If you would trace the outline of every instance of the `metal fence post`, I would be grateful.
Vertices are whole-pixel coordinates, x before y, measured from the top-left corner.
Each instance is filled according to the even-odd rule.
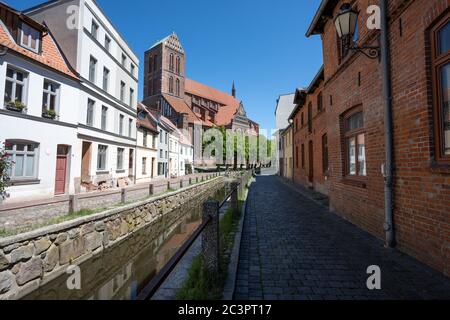
[[[149,196],[155,195],[154,194],[154,186],[155,185],[151,184],[149,186]]]
[[[204,222],[211,218],[210,222],[208,224],[203,232],[202,239],[202,244],[203,266],[205,272],[213,277],[217,277],[219,270],[219,201],[211,199],[203,204],[203,214],[202,218]]]
[[[126,202],[126,197],[127,191],[124,187],[122,190],[121,188],[121,202],[122,204]]]
[[[233,215],[238,212],[238,190],[239,184],[235,182],[234,182],[230,184],[233,191],[231,197],[231,207],[233,211]]]
[[[183,184],[183,180],[181,177],[180,182],[180,188],[183,188],[184,182]]]

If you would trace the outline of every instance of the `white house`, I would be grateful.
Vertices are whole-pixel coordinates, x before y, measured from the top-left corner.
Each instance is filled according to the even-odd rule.
[[[136,146],[136,125],[138,74],[139,61],[137,57],[94,0],[57,0],[49,1],[24,11],[39,22],[44,22],[52,30],[57,41],[71,66],[79,73],[82,85],[77,115],[79,144],[81,154],[79,183],[81,191],[107,187],[123,186],[134,182],[136,174],[135,162]]]
[[[279,175],[283,175],[283,170],[286,166],[286,162],[284,152],[284,147],[283,138],[281,133],[289,126],[289,117],[295,108],[294,100],[295,96],[295,93],[280,95],[277,101],[277,105],[275,110],[276,130],[277,130],[274,136],[277,143],[277,150],[278,156],[276,157],[277,161],[275,164]],[[297,90],[302,90],[301,88]]]
[[[161,115],[160,120],[161,124],[166,130],[168,134],[168,177],[173,178],[180,176],[179,155],[179,144],[180,138],[178,128],[167,118]]]
[[[77,135],[77,122],[80,100],[80,82],[75,72],[66,64],[65,59],[50,31],[43,25],[0,2],[2,14],[0,22],[0,93],[0,143],[4,143],[12,164],[9,170],[10,186],[7,190],[10,195],[8,202],[15,202],[75,193],[75,179],[80,176],[80,153]]]
[[[136,167],[136,183],[141,183],[150,181],[158,176],[157,170],[158,160],[158,135],[159,135],[157,123],[153,117],[149,113],[145,106],[139,103],[138,105],[137,124],[137,149],[136,160],[137,158]]]
[[[179,129],[178,128],[179,134],[179,172],[180,176],[188,175],[193,173],[194,155],[194,147],[189,138],[189,132],[184,132]]]

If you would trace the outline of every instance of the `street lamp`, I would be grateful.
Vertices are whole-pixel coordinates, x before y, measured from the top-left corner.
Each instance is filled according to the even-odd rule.
[[[350,4],[346,3],[341,6],[340,11],[336,17],[334,22],[339,38],[351,41],[342,41],[345,48],[349,50],[361,52],[369,58],[374,59],[380,56],[380,46],[364,46],[358,47],[353,41],[354,33],[355,35],[358,19],[358,12],[353,9]]]

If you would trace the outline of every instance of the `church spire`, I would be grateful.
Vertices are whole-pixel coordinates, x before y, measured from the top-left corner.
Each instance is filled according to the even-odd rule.
[[[235,99],[236,97],[236,90],[234,81],[233,80],[232,91],[232,95]]]

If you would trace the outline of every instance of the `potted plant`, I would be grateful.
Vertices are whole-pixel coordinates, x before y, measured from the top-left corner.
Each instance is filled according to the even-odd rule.
[[[11,111],[20,112],[22,112],[27,109],[26,106],[20,101],[16,100],[14,101],[10,101],[6,103],[6,108]]]
[[[55,119],[56,117],[56,112],[54,110],[48,109],[43,109],[42,116],[45,118],[51,119]]]

